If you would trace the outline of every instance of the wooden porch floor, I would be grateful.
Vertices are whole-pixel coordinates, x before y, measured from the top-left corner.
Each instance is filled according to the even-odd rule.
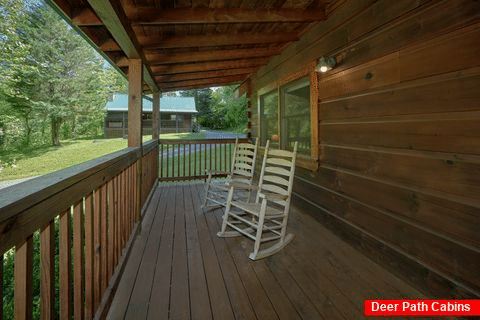
[[[216,210],[203,214],[199,204],[203,193],[202,184],[158,186],[143,220],[141,232],[135,242],[108,314],[108,319],[224,319],[362,319],[363,301],[367,298],[419,298],[424,297],[421,293],[376,264],[345,243],[310,217],[296,208],[292,207],[288,230],[296,235],[294,239],[283,251],[271,257],[254,262],[247,259],[254,243],[246,238],[218,238],[216,234],[220,227],[222,211]]]

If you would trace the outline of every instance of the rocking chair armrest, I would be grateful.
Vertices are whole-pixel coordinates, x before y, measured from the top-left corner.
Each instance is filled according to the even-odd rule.
[[[228,187],[239,188],[239,189],[254,190],[258,190],[258,186],[252,185],[247,184],[239,182],[230,182],[228,185]]]
[[[260,192],[259,197],[270,201],[282,201],[287,200],[288,196],[287,195],[283,195],[270,193],[268,194],[261,193]]]

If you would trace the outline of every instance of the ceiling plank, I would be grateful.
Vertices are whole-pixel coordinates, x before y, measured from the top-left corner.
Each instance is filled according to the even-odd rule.
[[[229,60],[217,62],[203,62],[197,63],[179,64],[156,66],[151,67],[154,77],[156,75],[160,75],[180,73],[202,72],[223,70],[244,68],[253,67],[257,67],[265,64],[268,62],[268,58],[260,58],[256,59],[234,60]]]
[[[255,48],[249,49],[227,50],[214,50],[191,52],[175,53],[169,54],[149,53],[145,53],[145,56],[149,64],[153,65],[175,63],[201,62],[204,61],[214,61],[229,60],[250,58],[269,57],[280,54],[281,49],[276,47],[274,48]]]
[[[186,8],[164,9],[148,7],[141,7],[139,8],[134,8],[126,13],[128,17],[132,22],[140,24],[181,24],[226,23],[232,23],[293,22],[307,22],[322,21],[326,19],[326,14],[324,9],[315,9],[311,10],[297,9],[263,9],[219,8],[215,9],[203,8]]]
[[[87,0],[90,5],[112,35],[118,44],[125,53],[128,58],[144,58],[141,60],[145,61],[141,48],[137,42],[133,30],[129,24],[119,3],[115,2],[111,2],[108,0]],[[150,72],[146,66],[144,66],[144,80],[154,92],[159,90]],[[112,3],[116,4],[117,7],[113,8]]]
[[[258,69],[258,67],[251,67],[247,68],[243,68],[223,70],[203,72],[197,72],[177,74],[169,74],[157,76],[154,77],[155,81],[163,83],[177,81],[193,80],[202,79],[223,77],[237,75],[243,75],[252,73]]]
[[[103,25],[102,21],[97,16],[94,11],[89,8],[82,8],[75,10],[75,11],[72,18],[72,22],[76,25],[80,27],[87,26],[99,26]]]
[[[178,48],[201,47],[209,47],[235,45],[249,45],[275,43],[284,43],[298,40],[299,38],[297,33],[258,33],[254,34],[250,33],[241,33],[237,34],[226,34],[204,35],[198,35],[176,36],[164,39],[160,39],[156,37],[140,36],[138,37],[141,45],[147,49],[169,49]]]
[[[186,88],[187,87],[191,88],[200,87],[206,87],[239,83],[245,80],[249,75],[237,75],[235,76],[231,76],[215,78],[204,79],[196,80],[189,80],[163,84],[159,83],[159,86],[162,91],[166,90]]]
[[[111,39],[108,39],[107,41],[103,43],[100,47],[101,50],[105,52],[116,51],[121,51],[121,49],[120,47],[115,40]]]

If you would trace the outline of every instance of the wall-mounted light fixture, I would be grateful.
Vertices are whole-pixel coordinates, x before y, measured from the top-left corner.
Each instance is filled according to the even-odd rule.
[[[316,69],[321,72],[326,72],[330,70],[336,66],[337,64],[336,58],[334,56],[324,57],[326,56],[319,58],[319,62]]]

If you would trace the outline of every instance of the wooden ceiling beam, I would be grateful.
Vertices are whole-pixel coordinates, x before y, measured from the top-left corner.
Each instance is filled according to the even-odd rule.
[[[171,49],[178,48],[201,47],[230,46],[228,45],[249,45],[275,43],[285,43],[299,40],[298,33],[241,33],[239,34],[229,34],[199,35],[175,36],[164,39],[160,39],[156,37],[139,36],[139,43],[146,49]]]
[[[269,58],[259,58],[257,59],[233,60],[220,61],[206,62],[195,63],[154,66],[151,67],[154,76],[159,75],[182,73],[203,72],[223,70],[245,68],[254,67],[258,67],[267,63]]]
[[[196,80],[178,81],[180,82],[166,83],[164,86],[160,83],[158,84],[163,93],[164,90],[170,90],[174,89],[175,90],[185,88],[206,87],[239,83],[246,79],[248,75],[235,75],[237,76],[232,76],[204,79]]]
[[[270,23],[283,22],[308,22],[321,21],[326,19],[325,9],[315,9],[311,10],[297,9],[264,9],[218,8],[214,9],[208,8],[185,8],[165,9],[146,7],[132,8],[126,12],[127,16],[135,23],[142,24],[186,24],[223,23],[259,23],[266,22]]]
[[[154,78],[157,83],[163,83],[179,81],[192,80],[197,80],[202,79],[223,77],[237,75],[241,75],[250,74],[256,71],[259,67],[250,67],[248,68],[243,68],[223,70],[203,72],[198,72],[175,74],[170,74],[155,76]]]
[[[281,50],[277,47],[273,48],[255,48],[249,49],[227,50],[214,50],[190,52],[166,54],[154,53],[145,53],[145,57],[150,65],[177,63],[212,61],[230,60],[250,58],[269,57],[280,54]]]
[[[114,39],[128,58],[139,58],[146,61],[141,48],[136,39],[135,34],[124,13],[123,9],[118,1],[100,0],[87,0],[90,5],[106,27],[112,35]],[[148,68],[144,64],[144,80],[154,92],[159,90]]]

